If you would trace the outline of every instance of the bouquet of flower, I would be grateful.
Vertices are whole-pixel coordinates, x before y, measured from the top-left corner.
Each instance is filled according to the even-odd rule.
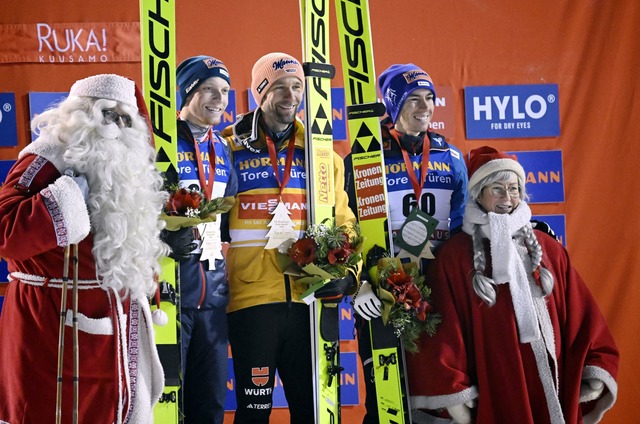
[[[283,246],[280,253],[285,253],[292,263],[285,272],[298,277],[297,281],[308,284],[310,288],[302,295],[304,299],[330,280],[345,277],[350,270],[356,275],[361,260],[362,240],[358,224],[352,227],[343,226],[329,226],[324,223],[309,226],[304,236],[291,244]]]
[[[391,323],[396,335],[402,342],[406,350],[410,352],[418,352],[416,341],[423,331],[430,335],[435,334],[436,328],[441,321],[439,315],[431,313],[432,307],[429,300],[431,290],[420,273],[417,264],[412,262],[404,264],[398,258],[384,257],[377,261],[377,265],[368,271],[382,303],[382,319],[385,324]]]
[[[162,218],[167,224],[166,228],[173,231],[185,227],[194,226],[201,223],[215,221],[217,215],[226,212],[231,209],[235,201],[234,197],[222,197],[208,200],[199,191],[182,188],[176,183],[165,184],[165,189],[169,194],[169,198],[164,207]]]

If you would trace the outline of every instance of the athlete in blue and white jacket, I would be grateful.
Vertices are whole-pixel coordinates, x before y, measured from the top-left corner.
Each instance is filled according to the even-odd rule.
[[[461,227],[467,196],[468,175],[463,155],[455,146],[448,144],[443,136],[428,130],[434,111],[435,89],[430,76],[414,64],[392,65],[379,76],[379,84],[388,116],[381,124],[387,195],[390,220],[389,225],[394,237],[412,210],[416,207],[439,221],[430,241],[435,249]],[[380,302],[368,283],[364,282],[354,299],[354,308],[357,313],[357,326],[359,342],[359,353],[363,364],[367,394],[365,404],[367,411],[363,424],[378,423],[378,417],[368,325],[368,320],[380,316]],[[351,175],[346,175],[347,189],[350,195],[350,205],[355,211],[356,202]],[[408,254],[396,247],[393,255],[401,257]],[[349,158],[345,167],[348,173],[353,173]]]
[[[222,423],[224,419],[224,409],[228,371],[228,331],[226,309],[229,299],[228,276],[221,243],[230,241],[225,223],[226,213],[214,221],[174,231],[165,231],[163,237],[172,250],[172,257],[179,262],[181,312],[180,316],[182,352],[182,387],[184,423]],[[238,188],[236,175],[233,170],[228,143],[212,127],[220,122],[227,105],[230,88],[229,72],[222,62],[209,56],[196,56],[185,60],[177,67],[177,81],[182,102],[178,122],[177,179],[181,187],[199,191],[209,200],[221,197],[235,196]],[[175,181],[175,176],[167,175],[169,181]]]

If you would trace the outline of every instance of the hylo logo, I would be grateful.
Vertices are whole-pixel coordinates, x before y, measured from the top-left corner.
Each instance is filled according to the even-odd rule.
[[[546,100],[541,95],[536,94],[528,96],[523,103],[518,95],[506,96],[495,96],[473,97],[473,102],[474,120],[481,120],[481,114],[484,114],[484,120],[493,120],[493,107],[494,103],[498,111],[498,119],[503,120],[507,119],[507,111],[512,112],[509,118],[516,119],[524,119],[528,117],[532,119],[540,119],[545,116],[548,108],[548,103],[554,103],[556,99],[554,95],[549,95]]]

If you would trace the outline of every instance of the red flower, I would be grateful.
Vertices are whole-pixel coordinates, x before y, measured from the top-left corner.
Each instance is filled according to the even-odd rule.
[[[335,264],[341,264],[346,263],[353,251],[349,248],[344,246],[332,250],[328,252],[327,259],[330,264],[334,265]]]
[[[386,282],[390,285],[390,289],[393,291],[399,291],[397,292],[403,291],[403,287],[409,284],[413,284],[413,280],[411,276],[406,274],[402,270],[398,270],[388,275]]]
[[[427,317],[427,315],[431,312],[432,308],[432,307],[428,302],[424,300],[420,300],[419,304],[418,305],[415,309],[416,309],[416,317],[421,321],[425,321]]]
[[[167,214],[172,215],[179,215],[177,216],[185,215],[188,208],[194,209],[198,208],[202,200],[201,194],[195,191],[191,191],[184,188],[181,189],[171,194],[170,198],[166,204],[165,207]]]
[[[316,253],[317,247],[315,242],[312,238],[304,237],[297,240],[291,247],[289,251],[289,258],[299,266],[304,266],[309,264],[316,260]]]
[[[422,321],[426,320],[426,316],[431,310],[431,305],[423,299],[419,288],[414,282],[412,277],[401,271],[397,271],[389,275],[387,279],[390,289],[396,300],[396,303],[400,304],[406,311],[414,310],[418,319]]]

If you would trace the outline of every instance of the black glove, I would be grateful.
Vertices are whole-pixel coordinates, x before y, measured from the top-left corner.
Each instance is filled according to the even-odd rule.
[[[318,299],[328,300],[331,299],[337,299],[341,298],[348,293],[351,288],[355,285],[355,278],[352,273],[348,273],[345,277],[333,280],[327,283],[315,292],[315,297]]]
[[[194,242],[193,228],[189,227],[185,227],[176,231],[162,230],[160,237],[162,241],[166,243],[171,249],[170,257],[177,261],[183,260],[188,260],[191,252],[197,248],[197,243]]]
[[[558,241],[559,241],[558,237],[557,236],[553,230],[546,222],[535,220],[531,220],[532,228],[543,232],[554,238]]]

